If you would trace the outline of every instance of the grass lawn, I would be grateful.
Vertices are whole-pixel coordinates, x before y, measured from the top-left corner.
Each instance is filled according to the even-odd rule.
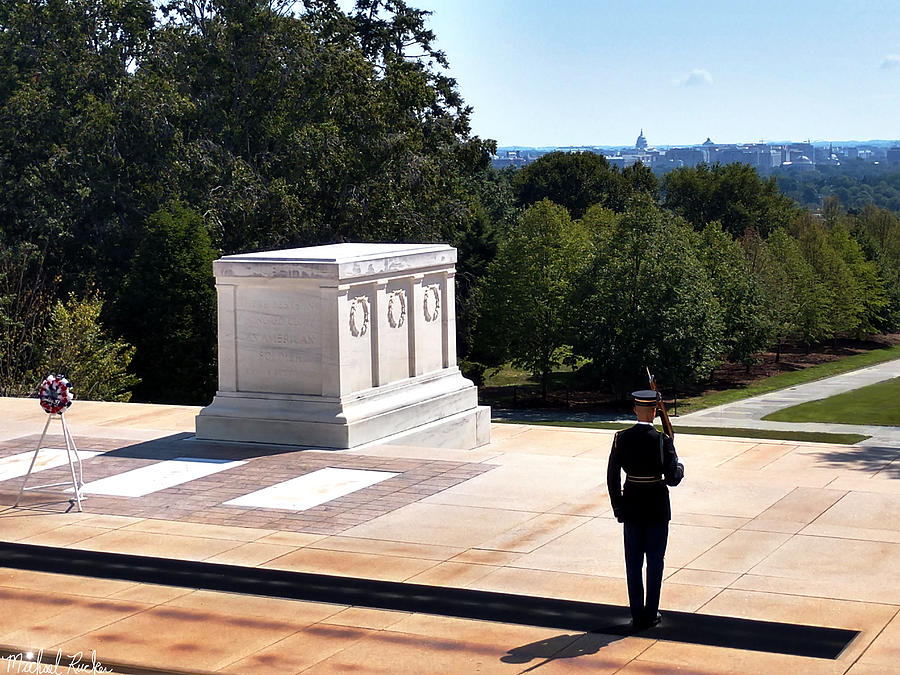
[[[764,420],[787,422],[817,422],[890,426],[900,426],[900,378],[895,378],[823,399],[804,403],[774,412],[764,417]]]
[[[865,440],[868,436],[860,434],[772,430],[736,428],[700,427],[679,426],[675,425],[674,429],[676,433],[688,434],[776,440],[786,440],[802,442],[813,442],[849,445]],[[546,421],[532,421],[524,422],[512,420],[493,420],[498,423],[522,424],[582,428],[605,429],[620,430],[632,425],[613,422]]]
[[[887,348],[874,350],[791,372],[782,373],[757,381],[746,387],[711,393],[701,396],[679,399],[678,404],[679,413],[684,414],[715,406],[733,402],[844,373],[900,358],[900,345]],[[827,421],[823,420],[803,419],[802,421]],[[774,416],[765,419],[776,419]],[[801,421],[792,419],[789,421]]]

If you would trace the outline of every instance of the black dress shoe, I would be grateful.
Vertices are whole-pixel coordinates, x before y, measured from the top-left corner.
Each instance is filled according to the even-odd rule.
[[[631,625],[630,623],[631,632],[639,632],[656,626],[660,624],[662,619],[662,616],[658,611],[655,616],[656,617],[650,618],[645,617],[638,620],[632,620]]]

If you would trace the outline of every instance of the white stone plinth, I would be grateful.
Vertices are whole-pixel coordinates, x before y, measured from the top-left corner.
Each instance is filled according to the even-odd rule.
[[[489,409],[478,406],[476,386],[462,376],[456,364],[454,283],[456,250],[448,245],[395,244],[337,244],[324,246],[226,256],[214,263],[218,300],[219,390],[211,405],[202,410],[195,421],[198,439],[262,442],[328,448],[351,448],[381,440],[439,447],[471,448],[489,442]]]

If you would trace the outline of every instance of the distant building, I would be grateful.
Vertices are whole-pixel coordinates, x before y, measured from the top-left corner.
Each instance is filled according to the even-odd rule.
[[[715,143],[708,137],[700,147],[703,157],[703,161],[707,163],[713,163],[717,161],[717,156],[718,149]]]
[[[498,156],[491,157],[491,163],[493,167],[498,169],[512,166],[520,168],[529,163],[530,159],[526,154],[521,151],[515,150],[505,152]]]
[[[654,149],[650,149],[642,128],[633,148],[633,150],[628,148],[604,150],[598,148],[594,150],[604,156],[610,165],[621,169],[640,162],[645,165],[650,166],[661,162],[664,154]]]
[[[755,155],[746,149],[739,147],[726,147],[716,153],[716,161],[725,164],[736,163],[755,164]]]
[[[643,133],[643,131],[641,128],[640,134],[636,141],[635,145],[635,149],[639,152],[645,151],[648,147],[648,143]]]
[[[900,146],[895,146],[887,150],[886,155],[886,161],[890,163],[900,163]]]
[[[683,166],[692,167],[704,161],[704,157],[702,151],[697,148],[692,148],[671,148],[666,150],[665,155],[666,162],[672,164],[676,167],[681,167]]]
[[[619,152],[609,155],[604,155],[608,163],[619,168],[623,168],[628,167],[640,162],[646,166],[650,166],[659,162],[660,153],[654,151],[648,152]]]
[[[797,152],[796,156],[805,156],[810,159],[814,159],[814,148],[811,143],[807,141],[806,143],[792,143],[790,146],[792,153]]]
[[[803,172],[815,170],[815,166],[811,160],[805,155],[801,155],[795,159],[782,163],[782,168],[795,172]]]

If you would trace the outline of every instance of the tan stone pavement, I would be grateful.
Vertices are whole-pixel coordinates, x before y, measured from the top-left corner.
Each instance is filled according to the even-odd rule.
[[[708,673],[900,673],[900,450],[680,435],[675,444],[686,465],[686,480],[671,492],[674,511],[661,609],[854,629],[862,632],[835,661],[628,637],[624,638],[515,625],[0,568],[0,656],[41,648],[47,654],[95,651],[100,663],[117,665],[118,671],[270,673],[456,673],[587,672],[660,673],[676,671]],[[495,424],[491,445],[468,452],[389,446],[329,453],[328,465],[380,467],[400,473],[394,491],[366,489],[337,508],[323,509],[317,530],[306,516],[246,508],[229,515],[216,500],[319,467],[322,453],[250,453],[244,466],[223,473],[194,492],[174,489],[143,498],[88,498],[84,513],[64,512],[69,504],[50,494],[30,493],[24,508],[11,509],[21,478],[0,482],[0,540],[390,580],[624,605],[626,600],[620,526],[611,516],[605,489],[605,467],[612,432]],[[177,435],[191,433],[197,408],[77,402],[66,416],[75,439],[90,439],[101,451],[146,442],[171,444],[173,453],[196,442]],[[46,419],[34,400],[0,399],[0,457],[33,448]],[[86,481],[108,474],[111,460],[99,455],[84,463]],[[119,458],[122,470],[147,459]]]

